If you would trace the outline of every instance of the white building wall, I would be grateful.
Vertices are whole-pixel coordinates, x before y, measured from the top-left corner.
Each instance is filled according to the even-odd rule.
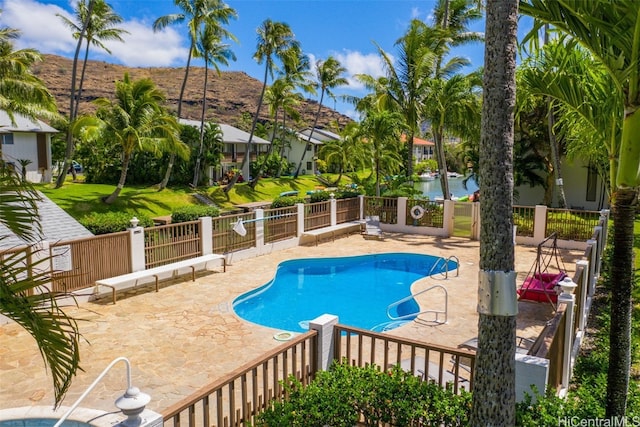
[[[21,173],[21,168],[19,160],[24,159],[28,159],[32,161],[27,167],[27,180],[34,182],[50,182],[52,178],[51,165],[51,152],[50,135],[46,134],[47,156],[47,169],[41,171],[38,167],[38,157],[37,134],[32,132],[31,133],[23,132],[13,133],[13,144],[2,144],[2,156],[4,161],[14,163],[17,172]]]

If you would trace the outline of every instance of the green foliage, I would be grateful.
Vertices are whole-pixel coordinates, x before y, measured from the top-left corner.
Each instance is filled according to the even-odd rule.
[[[305,387],[292,376],[284,385],[286,398],[272,402],[272,406],[258,417],[256,426],[353,427],[362,415],[365,426],[376,426],[380,423],[388,423],[394,426],[459,426],[468,425],[471,405],[471,395],[463,390],[458,396],[449,389],[444,389],[432,382],[426,382],[396,366],[388,371],[383,371],[375,365],[364,367],[351,366],[347,361],[340,363],[335,363],[329,371],[320,371],[310,385]]]
[[[127,212],[119,212],[97,213],[94,212],[80,220],[81,224],[94,234],[97,235],[112,233],[124,231],[131,226],[130,221],[134,215]],[[136,215],[139,221],[139,225],[143,227],[150,227],[154,225],[153,220],[142,213]]]
[[[216,217],[220,215],[220,211],[218,207],[213,206],[199,205],[191,205],[189,206],[184,206],[176,209],[172,212],[171,219],[172,223],[178,223],[198,220],[201,217]]]
[[[331,192],[324,190],[320,191],[315,191],[311,193],[309,198],[311,203],[313,203],[325,201],[329,200],[331,197]]]
[[[272,209],[277,208],[288,207],[293,206],[299,203],[305,203],[305,199],[301,197],[289,196],[282,196],[284,197],[279,197],[274,200],[270,206]]]

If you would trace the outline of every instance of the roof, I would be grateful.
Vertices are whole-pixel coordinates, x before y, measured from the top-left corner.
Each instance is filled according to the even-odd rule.
[[[37,206],[43,233],[42,239],[51,242],[56,242],[79,238],[91,237],[93,234],[72,217],[43,194],[39,192],[38,193],[43,200],[37,201]],[[26,243],[14,234],[4,225],[0,224],[0,241],[0,249],[7,249],[26,245]]]
[[[415,145],[434,146],[435,144],[434,142],[419,138],[414,136],[413,140],[413,144]],[[406,134],[402,134],[401,139],[402,142],[406,142]]]
[[[224,143],[247,144],[250,136],[249,133],[227,124],[218,124],[222,132]],[[193,126],[199,128],[201,124],[201,122],[197,120],[179,119],[181,124]],[[264,139],[255,135],[252,137],[252,143],[261,144],[270,144],[270,141]]]
[[[340,136],[337,134],[327,130],[318,128],[314,128],[312,135],[311,132],[311,128],[307,128],[295,133],[300,139],[305,141],[309,140],[309,136],[311,133],[311,138],[310,143],[317,145],[322,144],[329,141],[335,140],[339,140]]]
[[[39,133],[56,133],[59,131],[54,128],[39,120],[33,120],[21,114],[15,113],[13,115],[13,122],[5,110],[0,110],[0,132],[3,133],[28,132]]]

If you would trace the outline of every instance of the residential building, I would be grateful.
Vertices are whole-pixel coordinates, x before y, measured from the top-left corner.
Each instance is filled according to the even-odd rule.
[[[19,114],[14,114],[12,119],[6,111],[0,110],[0,129],[1,151],[1,159],[8,164],[16,168],[19,173],[23,173],[22,169],[24,164],[26,179],[31,182],[52,182],[51,136],[59,131],[39,120],[34,120]]]

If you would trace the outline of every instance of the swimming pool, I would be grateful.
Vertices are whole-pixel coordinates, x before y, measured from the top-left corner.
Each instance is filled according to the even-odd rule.
[[[237,315],[246,320],[257,324],[287,331],[300,332],[307,330],[309,321],[323,314],[338,315],[340,323],[370,330],[387,330],[402,324],[387,316],[387,309],[391,304],[411,295],[410,288],[413,282],[428,275],[444,272],[446,268],[453,269],[458,268],[455,261],[444,262],[440,257],[410,253],[384,253],[380,254],[347,257],[300,259],[286,261],[279,264],[274,277],[270,282],[235,299],[232,306]],[[409,298],[404,302],[392,307],[390,313],[394,318],[412,319],[419,311],[419,306],[413,298]]]

